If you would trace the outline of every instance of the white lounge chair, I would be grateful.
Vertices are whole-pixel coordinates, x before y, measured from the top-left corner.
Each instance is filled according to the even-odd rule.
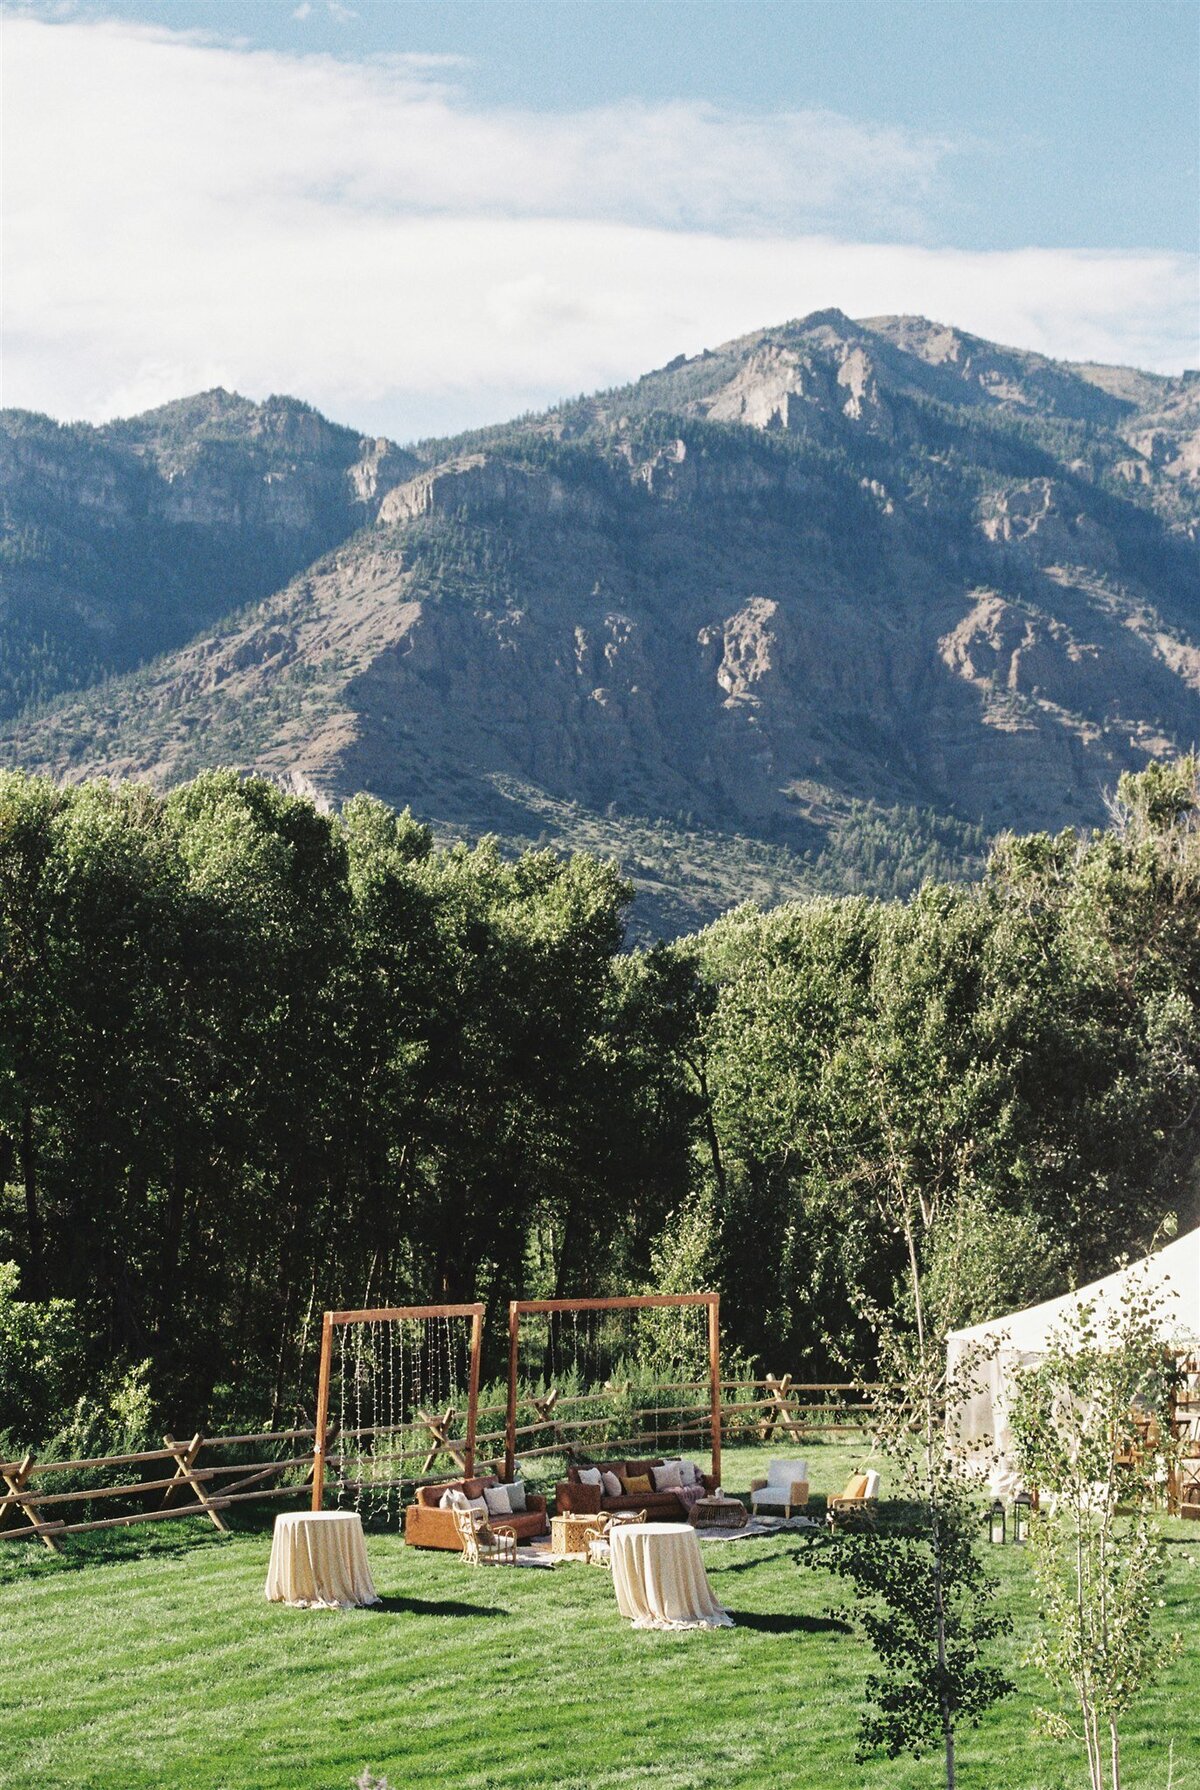
[[[781,1509],[789,1519],[795,1511],[807,1506],[809,1494],[807,1463],[803,1460],[773,1460],[769,1462],[767,1478],[751,1480],[750,1500],[752,1513],[756,1515],[761,1511]]]

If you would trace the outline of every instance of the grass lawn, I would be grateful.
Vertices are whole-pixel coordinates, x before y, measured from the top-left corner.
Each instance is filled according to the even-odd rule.
[[[937,1760],[854,1763],[855,1729],[870,1657],[864,1643],[828,1615],[837,1587],[823,1574],[798,1569],[790,1536],[704,1546],[715,1594],[737,1617],[732,1632],[637,1633],[618,1617],[608,1574],[578,1565],[551,1572],[467,1569],[454,1556],[406,1550],[394,1533],[367,1537],[381,1610],[308,1613],[265,1604],[263,1589],[271,1539],[269,1514],[227,1539],[193,1522],[77,1540],[61,1560],[27,1543],[0,1546],[0,1786],[28,1790],[348,1790],[367,1767],[395,1789],[637,1790],[921,1790],[937,1782]],[[1166,1790],[1168,1739],[1175,1738],[1173,1790],[1200,1790],[1200,1525],[1169,1524],[1170,1583],[1162,1630],[1182,1629],[1186,1645],[1128,1729],[1127,1790]],[[1087,1783],[1082,1757],[1031,1732],[1038,1682],[1018,1664],[1033,1621],[1024,1553],[1011,1547],[991,1553],[1016,1630],[1005,1652],[1022,1688],[962,1743],[963,1790],[1072,1790]],[[816,1494],[839,1490],[856,1450],[846,1445],[804,1448]],[[765,1459],[762,1450],[727,1450],[725,1487],[742,1491]]]

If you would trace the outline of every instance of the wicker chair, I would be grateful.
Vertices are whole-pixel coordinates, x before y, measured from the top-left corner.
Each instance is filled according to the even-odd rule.
[[[486,1564],[515,1566],[517,1562],[517,1536],[513,1529],[502,1526],[492,1527],[476,1513],[470,1510],[456,1509],[453,1514],[462,1542],[462,1557],[465,1563],[475,1566]]]
[[[606,1513],[597,1518],[596,1523],[587,1527],[583,1532],[586,1563],[611,1569],[611,1555],[610,1532],[615,1527],[643,1524],[648,1520],[646,1510],[638,1512]]]
[[[826,1520],[830,1530],[874,1527],[879,1505],[878,1495],[880,1484],[880,1474],[874,1470],[864,1474],[852,1476],[842,1495],[828,1499]]]

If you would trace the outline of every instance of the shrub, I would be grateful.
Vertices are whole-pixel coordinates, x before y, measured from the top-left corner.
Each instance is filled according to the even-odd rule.
[[[60,1298],[38,1303],[18,1299],[19,1271],[14,1262],[0,1263],[0,1433],[6,1437],[4,1452],[8,1456],[36,1448],[59,1420],[82,1382],[84,1355],[73,1301]]]

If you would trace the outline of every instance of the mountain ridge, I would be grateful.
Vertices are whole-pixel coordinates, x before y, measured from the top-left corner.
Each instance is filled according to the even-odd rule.
[[[311,437],[327,488],[336,470],[342,537],[151,666],[0,729],[0,760],[61,776],[136,775],[168,783],[214,762],[237,763],[334,802],[364,787],[455,832],[569,845],[623,822],[779,851],[783,893],[810,886],[837,824],[870,806],[931,814],[930,851],[939,827],[1094,825],[1120,772],[1192,744],[1200,733],[1200,379],[1059,363],[915,317],[852,320],[830,310],[669,363],[631,384],[510,423],[404,449],[376,440],[352,503],[346,496],[368,443],[294,401],[205,394],[117,426],[124,450],[164,456],[194,488],[233,430],[253,425],[260,478],[274,438]],[[675,926],[710,917],[713,899],[672,893],[669,864],[656,910]],[[275,481],[301,493],[311,488],[295,469]]]

